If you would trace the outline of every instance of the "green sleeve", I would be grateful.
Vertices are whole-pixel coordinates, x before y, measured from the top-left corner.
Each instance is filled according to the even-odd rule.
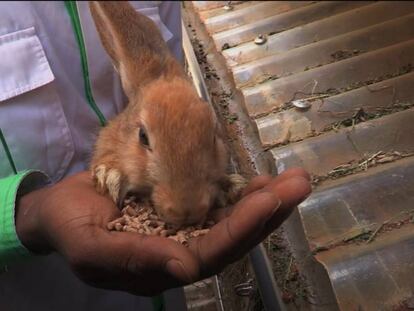
[[[48,177],[43,172],[32,170],[26,170],[2,179],[0,179],[0,269],[7,269],[7,265],[13,262],[19,261],[31,256],[33,254],[27,249],[26,249],[20,241],[17,235],[15,225],[15,203],[18,197],[42,187],[49,183]]]

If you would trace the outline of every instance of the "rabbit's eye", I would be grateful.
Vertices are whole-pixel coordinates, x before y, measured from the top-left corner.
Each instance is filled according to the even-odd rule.
[[[139,140],[142,146],[146,147],[144,148],[149,148],[149,141],[148,136],[144,128],[142,127],[140,128],[139,129]]]

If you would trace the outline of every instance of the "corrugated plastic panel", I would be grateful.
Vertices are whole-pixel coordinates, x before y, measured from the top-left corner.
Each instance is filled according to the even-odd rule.
[[[376,2],[372,4],[338,14],[278,33],[269,35],[267,45],[257,45],[252,41],[237,46],[233,48],[222,51],[223,55],[228,62],[229,66],[237,65],[241,64],[283,52],[318,41],[334,37],[357,30],[414,13],[414,4],[406,1],[388,1],[384,2]]]
[[[340,307],[344,310],[393,310],[403,301],[412,296],[414,289],[414,264],[412,260],[414,253],[414,226],[412,221],[414,213],[414,159],[410,158],[389,165],[376,168],[362,175],[344,178],[336,183],[320,189],[301,206],[301,214],[306,234],[318,260],[325,266],[329,274]]]
[[[336,13],[344,12],[349,10],[369,4],[369,1],[324,1],[322,2],[316,3],[297,8],[292,7],[289,11],[266,18],[259,18],[251,23],[247,23],[236,28],[214,34],[213,38],[218,49],[222,49],[226,45],[231,47],[254,39],[258,34],[273,34],[320,19]],[[276,1],[275,5],[279,5]],[[205,21],[207,24],[208,20]]]
[[[302,225],[313,256],[327,271],[340,310],[395,310],[406,306],[406,300],[414,295],[414,225],[414,78],[414,2],[394,1],[304,1],[298,2],[282,1],[256,2],[248,1],[229,4],[223,1],[211,10],[195,1],[198,12],[218,51],[223,57],[242,99],[242,104],[256,130],[263,149],[271,154],[278,172],[294,166],[302,166],[314,176],[315,191],[299,208]],[[259,34],[265,39],[257,42]]]

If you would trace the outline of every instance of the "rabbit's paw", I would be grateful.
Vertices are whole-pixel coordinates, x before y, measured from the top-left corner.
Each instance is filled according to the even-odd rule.
[[[93,178],[95,182],[95,186],[98,192],[102,194],[108,193],[115,203],[118,202],[121,185],[121,175],[120,171],[114,168],[109,168],[105,165],[98,165],[93,171]]]
[[[231,204],[233,204],[237,202],[241,197],[242,190],[245,188],[248,182],[242,175],[236,174],[231,174],[227,176],[230,182],[230,186],[227,192],[227,201]]]

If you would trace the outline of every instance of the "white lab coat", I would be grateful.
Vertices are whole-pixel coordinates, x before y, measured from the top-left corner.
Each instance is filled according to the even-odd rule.
[[[88,105],[85,95],[79,50],[69,16],[62,1],[23,2],[0,2],[0,125],[18,170],[37,169],[44,171],[55,181],[74,173],[86,169],[93,144],[100,126],[97,116]],[[39,257],[16,267],[9,267],[9,271],[0,275],[0,310],[147,310],[151,305],[150,299],[144,300],[125,293],[100,290],[87,286],[76,279],[61,258],[56,255]],[[86,2],[77,2],[87,53],[88,65],[93,95],[99,108],[108,120],[124,109],[126,102],[118,76],[100,42]],[[132,2],[135,7],[156,21],[175,56],[182,61],[181,39],[180,2],[147,1],[143,2]],[[10,175],[13,171],[0,144],[0,178]]]

